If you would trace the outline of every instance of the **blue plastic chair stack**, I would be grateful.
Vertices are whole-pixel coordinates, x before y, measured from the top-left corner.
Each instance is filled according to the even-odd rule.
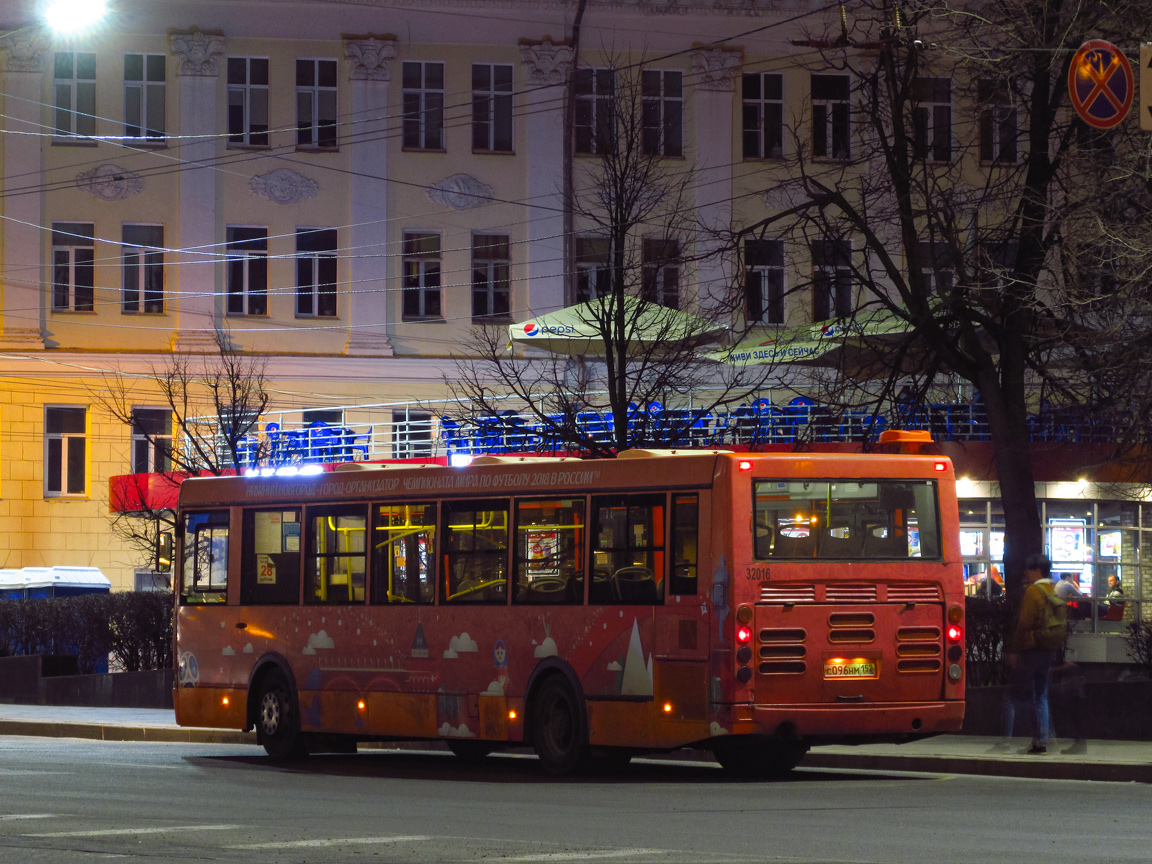
[[[281,453],[281,435],[280,424],[276,422],[270,422],[265,425],[264,432],[264,443],[266,446],[266,457],[269,463],[273,465],[279,464]]]
[[[315,421],[308,427],[308,460],[314,462],[331,462],[341,459],[339,440],[329,425],[323,421]]]
[[[465,434],[465,430],[458,421],[447,417],[440,417],[441,439],[445,446],[446,452],[450,455],[473,455],[473,445],[469,436]]]
[[[373,427],[369,426],[366,433],[357,435],[351,427],[340,430],[342,434],[342,450],[344,457],[350,461],[363,461],[369,459],[373,432]]]

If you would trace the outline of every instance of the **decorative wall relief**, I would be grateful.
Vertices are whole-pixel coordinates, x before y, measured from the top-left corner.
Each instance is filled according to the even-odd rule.
[[[143,179],[138,175],[113,164],[104,164],[92,170],[78,174],[75,181],[77,187],[105,201],[119,201],[140,193],[144,186]]]
[[[521,58],[528,74],[528,84],[536,86],[558,85],[564,83],[572,63],[573,51],[569,46],[553,46],[550,41],[544,41],[541,45],[520,45]]]
[[[23,33],[19,30],[9,30],[0,35],[0,48],[4,56],[4,70],[10,72],[43,72],[43,60],[48,44],[42,35]]]
[[[345,41],[345,54],[349,64],[349,80],[362,80],[391,81],[391,66],[396,56],[396,40],[367,39]]]
[[[313,180],[302,175],[291,169],[281,168],[252,178],[249,185],[253,193],[280,205],[294,204],[302,199],[316,197],[319,185]]]
[[[224,56],[227,40],[223,35],[208,35],[196,28],[189,32],[170,34],[170,47],[177,60],[177,73],[182,76],[217,77],[219,70],[220,59]]]
[[[470,175],[459,173],[451,176],[430,187],[427,194],[432,201],[449,207],[455,210],[465,210],[488,204],[493,198],[493,189]]]
[[[707,50],[697,50],[692,53],[692,60],[696,78],[696,89],[723,92],[732,92],[734,80],[741,66],[742,60],[741,52],[719,48]]]

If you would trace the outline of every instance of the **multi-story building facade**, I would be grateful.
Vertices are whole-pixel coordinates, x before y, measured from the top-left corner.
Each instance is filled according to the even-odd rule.
[[[119,589],[132,588],[140,553],[108,531],[108,478],[163,467],[163,453],[148,442],[173,422],[153,378],[174,357],[213,356],[218,332],[242,353],[266,356],[271,415],[304,425],[316,419],[372,429],[370,456],[408,455],[405,420],[432,417],[475,326],[504,326],[595,296],[600,244],[564,217],[565,165],[597,159],[619,69],[640,70],[645,152],[697,172],[690,202],[704,225],[748,225],[786,206],[770,190],[799,147],[817,164],[841,165],[853,156],[852,81],[791,41],[838,15],[805,3],[588,3],[582,17],[579,58],[571,47],[576,2],[478,3],[191,2],[122,3],[96,30],[60,38],[22,18],[26,4],[0,2],[3,97],[0,360],[0,565],[98,565]],[[771,329],[852,313],[853,297],[843,239],[764,237],[745,243],[740,274],[724,259],[656,271],[650,287],[659,301],[693,310],[721,285],[744,292],[739,317]],[[925,79],[917,144],[942,162],[965,157],[974,166],[1008,158],[1015,118],[989,94],[980,107],[959,104],[948,77]],[[107,411],[101,395],[127,385],[137,421],[126,425]],[[960,115],[978,135],[961,148]],[[973,563],[992,562],[984,545]],[[950,279],[943,265],[930,278]]]

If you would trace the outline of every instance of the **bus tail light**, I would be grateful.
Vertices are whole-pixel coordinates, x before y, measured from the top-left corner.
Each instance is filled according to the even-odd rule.
[[[959,642],[962,637],[962,629],[957,625],[951,625],[947,628],[946,633],[947,637],[950,642]]]
[[[934,470],[937,472],[945,472],[947,469],[947,463],[943,461],[936,461],[934,464]]]
[[[738,463],[738,470],[742,472],[751,471],[753,467],[753,464],[751,460],[740,460]]]
[[[746,626],[740,626],[736,632],[736,638],[738,643],[743,644],[750,642],[752,635],[752,631],[750,627]]]

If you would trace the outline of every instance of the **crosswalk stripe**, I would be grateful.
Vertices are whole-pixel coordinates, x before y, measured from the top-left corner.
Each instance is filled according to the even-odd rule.
[[[348,845],[367,845],[426,841],[432,839],[428,836],[422,835],[412,835],[410,836],[398,836],[320,839],[292,841],[270,842],[253,844],[235,845],[226,848],[242,850],[283,849],[333,847]]]

